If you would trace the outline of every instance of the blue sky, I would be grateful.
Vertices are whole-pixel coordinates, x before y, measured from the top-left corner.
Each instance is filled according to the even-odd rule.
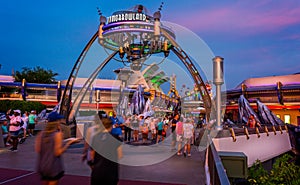
[[[300,0],[235,0],[221,1],[213,0],[209,1],[203,0],[165,0],[162,12],[162,19],[185,27],[199,36],[215,54],[224,57],[225,80],[227,89],[233,88],[246,78],[276,75],[285,75],[300,72]],[[59,73],[58,80],[67,78],[76,60],[84,47],[98,28],[99,18],[96,7],[99,7],[105,16],[111,15],[114,11],[127,9],[137,4],[143,4],[151,13],[156,12],[162,1],[152,0],[113,0],[107,1],[85,0],[65,0],[61,1],[55,0],[50,1],[42,0],[13,0],[0,2],[0,22],[1,26],[0,33],[0,61],[1,67],[0,74],[10,75],[13,68],[20,71],[22,67],[31,67],[39,66]]]

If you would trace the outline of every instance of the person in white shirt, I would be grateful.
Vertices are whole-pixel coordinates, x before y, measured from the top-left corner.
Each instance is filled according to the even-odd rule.
[[[26,137],[27,133],[28,119],[29,114],[26,110],[25,112],[22,118],[21,118],[23,121],[23,125],[20,125],[22,130],[23,130],[23,137],[19,139],[19,143],[22,144],[24,142],[25,142]]]
[[[193,140],[194,132],[194,128],[193,121],[189,119],[187,119],[187,120],[183,125],[183,131],[184,145],[185,143],[184,148],[184,156],[186,156],[186,152],[188,152],[187,156],[188,155],[190,158],[191,154],[191,144]]]

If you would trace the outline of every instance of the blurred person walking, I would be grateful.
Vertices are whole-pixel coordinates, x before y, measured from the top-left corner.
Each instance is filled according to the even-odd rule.
[[[187,154],[190,158],[191,154],[191,145],[193,141],[194,133],[194,129],[193,120],[189,119],[183,124],[183,129],[184,145],[184,157],[186,157],[186,153],[189,153]]]
[[[42,185],[57,185],[59,180],[64,176],[64,166],[62,158],[62,154],[66,151],[69,146],[74,143],[79,142],[79,139],[75,139],[69,140],[63,145],[63,134],[61,131],[60,125],[63,121],[64,116],[60,115],[56,112],[53,112],[48,115],[48,121],[44,130],[39,133],[36,139],[35,144],[35,150],[38,155],[37,164],[37,171],[41,178]]]
[[[171,146],[171,150],[176,150],[176,138],[177,140],[176,135],[176,131],[175,133],[177,123],[179,120],[179,116],[180,118],[179,114],[175,114],[171,122],[171,123],[170,127],[171,125],[172,139]]]
[[[91,175],[91,185],[101,185],[99,184],[108,185],[117,185],[119,180],[119,167],[118,160],[123,157],[122,148],[122,142],[113,137],[110,133],[112,129],[112,120],[104,117],[101,121],[105,129],[101,132],[99,132],[93,136],[92,141],[91,148],[93,148],[93,152],[89,152],[90,157],[87,157],[93,160],[89,164],[92,170]]]
[[[175,128],[176,132],[176,140],[178,145],[177,146],[177,155],[182,155],[182,151],[183,135],[183,118],[181,117],[177,123],[176,130]]]

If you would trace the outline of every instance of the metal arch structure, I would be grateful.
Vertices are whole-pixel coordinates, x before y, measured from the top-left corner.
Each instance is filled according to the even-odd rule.
[[[101,16],[99,30],[93,36],[85,47],[74,65],[67,82],[60,104],[60,113],[64,115],[67,119],[67,125],[72,118],[73,120],[86,93],[90,88],[97,75],[98,75],[107,63],[118,53],[122,59],[126,53],[128,61],[129,63],[141,65],[148,55],[157,53],[164,52],[166,58],[168,56],[170,51],[173,51],[187,69],[194,81],[196,86],[201,94],[206,112],[206,119],[210,121],[212,110],[214,106],[205,84],[196,67],[190,58],[175,40],[175,34],[167,27],[156,23],[160,21],[160,12],[154,13],[154,18],[149,16],[145,16],[140,12],[135,15],[140,17],[140,20],[131,21],[123,21],[124,17],[126,18],[126,14],[134,16],[135,13],[126,11],[121,14],[114,14],[115,17],[110,17],[111,21],[108,25],[105,25],[106,21],[105,17]],[[91,46],[95,41],[97,37],[100,44],[104,47],[113,51],[96,69],[90,76],[72,103],[71,104],[72,96],[72,91],[77,74],[86,55]],[[143,39],[143,43],[138,44],[134,43],[135,41],[129,39],[135,38],[130,35],[131,32],[140,34],[141,40]],[[151,38],[148,36],[153,36],[153,39],[145,42],[145,38]],[[122,36],[123,33],[126,42],[124,45],[124,40],[121,40]],[[136,55],[136,50],[137,48],[141,50]],[[128,45],[128,41],[133,42]]]
[[[206,113],[206,120],[210,120],[211,118],[211,114],[214,109],[214,105],[210,96],[206,88],[206,85],[199,73],[197,69],[190,58],[186,53],[186,52],[179,47],[173,47],[171,50],[173,51],[185,66],[188,70],[194,81],[196,86],[200,92],[203,102]]]
[[[90,76],[83,86],[78,94],[75,98],[73,104],[71,105],[69,110],[70,110],[69,114],[67,116],[68,120],[70,120],[74,119],[75,116],[79,109],[79,107],[83,100],[85,95],[90,88],[92,84],[97,76],[101,71],[118,52],[119,51],[115,51],[107,57],[95,70]]]
[[[63,95],[59,103],[59,113],[65,116],[65,118],[68,118],[69,115],[71,111],[71,108],[72,92],[75,80],[78,74],[78,72],[85,57],[88,51],[98,36],[98,30],[92,37],[82,51],[75,63],[70,74],[64,89]],[[69,122],[69,120],[67,119],[66,120],[67,125]]]

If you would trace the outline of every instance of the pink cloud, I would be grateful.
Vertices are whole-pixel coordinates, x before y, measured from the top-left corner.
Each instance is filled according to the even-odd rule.
[[[263,1],[259,4],[256,4],[249,1],[248,3],[240,3],[224,7],[217,7],[212,9],[204,10],[199,10],[186,12],[185,16],[177,19],[178,22],[187,27],[193,30],[205,31],[210,32],[239,32],[243,35],[256,34],[262,33],[277,32],[287,27],[295,25],[300,24],[300,4],[296,1],[288,1],[276,2],[276,4],[271,4],[270,5],[271,1]]]

